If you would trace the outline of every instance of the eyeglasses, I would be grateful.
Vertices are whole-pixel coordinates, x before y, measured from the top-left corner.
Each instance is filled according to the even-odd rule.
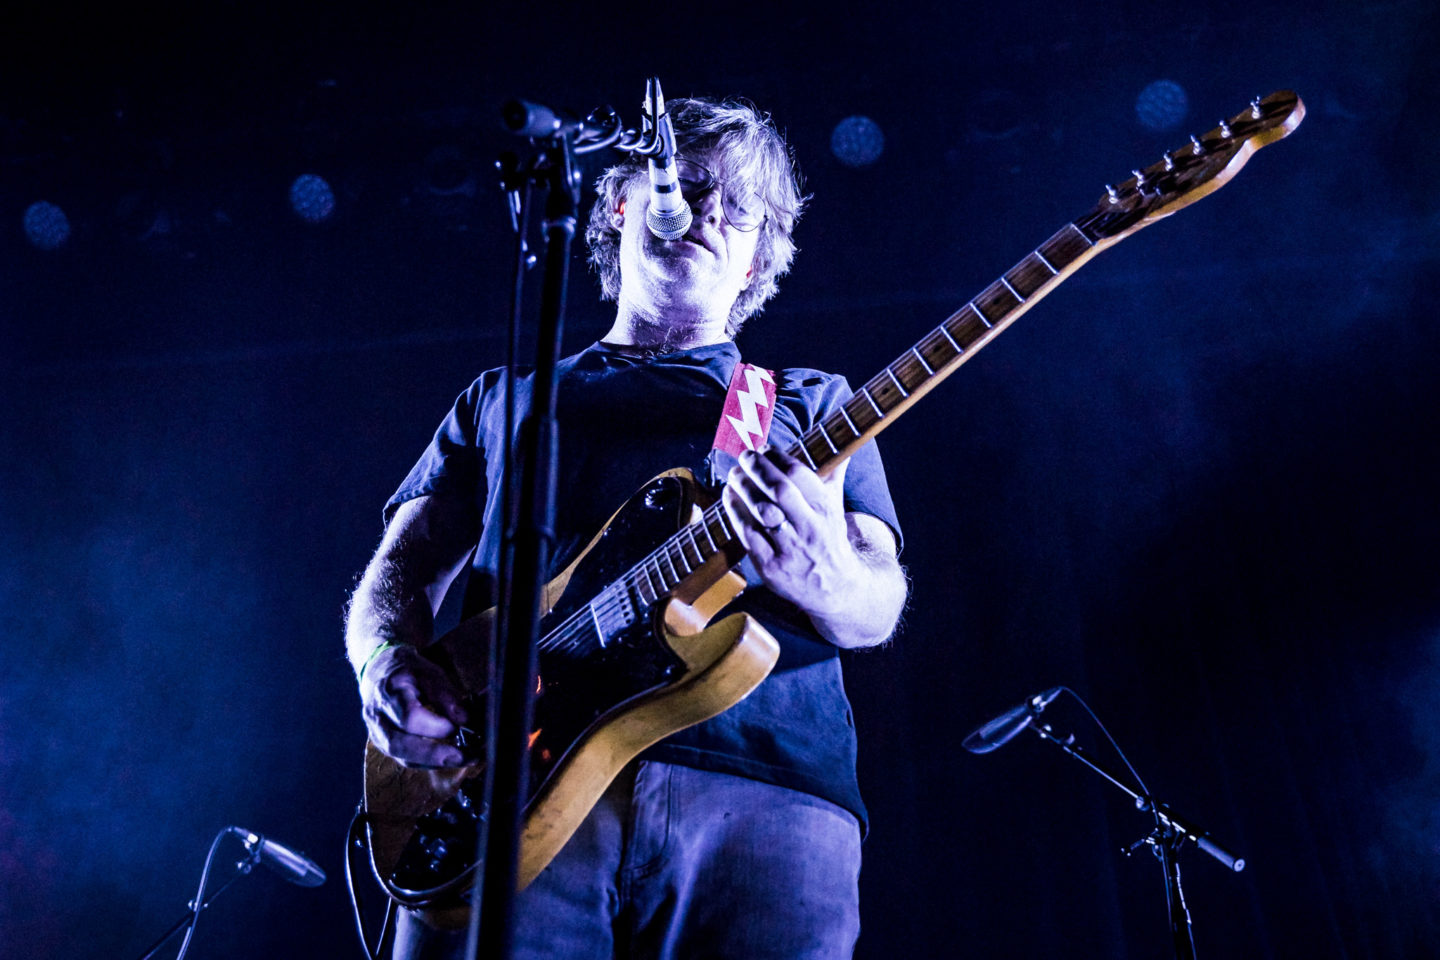
[[[677,157],[676,164],[679,187],[687,200],[693,202],[699,197],[713,188],[721,188],[721,207],[726,220],[736,230],[747,232],[757,229],[767,218],[767,207],[764,200],[756,193],[746,189],[734,181],[723,180],[715,176],[708,168],[688,159]]]

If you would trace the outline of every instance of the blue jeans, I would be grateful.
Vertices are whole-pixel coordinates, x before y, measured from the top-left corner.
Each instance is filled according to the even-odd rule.
[[[740,777],[663,763],[643,762],[627,766],[559,855],[516,900],[516,959],[612,960],[617,957],[656,960],[849,958],[858,935],[859,826],[852,813],[812,795]],[[394,960],[448,960],[463,957],[464,933],[434,932],[401,910]]]

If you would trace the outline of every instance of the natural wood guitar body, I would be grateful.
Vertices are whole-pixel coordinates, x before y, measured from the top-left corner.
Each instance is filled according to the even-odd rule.
[[[555,641],[595,638],[602,632],[584,604],[635,557],[637,543],[657,544],[694,517],[702,506],[700,489],[688,471],[673,470],[654,478],[620,509],[571,565],[545,587],[546,616],[542,623],[542,638],[535,729],[530,750],[531,778],[520,843],[518,885],[526,887],[555,856],[626,763],[668,735],[717,715],[740,701],[768,675],[779,655],[778,643],[751,617],[739,613],[707,626],[709,619],[745,586],[742,578],[721,565],[688,603],[677,595],[661,601],[597,648]],[[464,925],[469,909],[461,898],[473,880],[474,832],[468,791],[478,786],[482,765],[437,771],[407,768],[367,742],[364,790],[372,868],[391,898],[419,910],[426,922],[443,927]],[[484,696],[486,667],[494,620],[493,609],[464,622],[425,653],[447,669],[473,702]]]

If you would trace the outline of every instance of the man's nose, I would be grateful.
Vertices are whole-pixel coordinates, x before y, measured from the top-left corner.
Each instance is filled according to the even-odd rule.
[[[719,223],[722,215],[721,200],[721,185],[717,183],[712,183],[702,190],[694,191],[686,198],[694,213],[715,224]]]

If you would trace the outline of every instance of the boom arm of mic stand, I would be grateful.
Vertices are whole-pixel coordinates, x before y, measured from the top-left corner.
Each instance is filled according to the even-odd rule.
[[[1156,802],[1153,798],[1141,796],[1092,759],[1067,736],[1062,739],[1049,724],[1032,724],[1031,728],[1042,740],[1054,744],[1067,754],[1085,765],[1132,798],[1138,810],[1152,812],[1158,823],[1173,831],[1177,838],[1177,845],[1187,839],[1193,840],[1200,849],[1235,872],[1243,871],[1245,860],[1230,853],[1210,838],[1205,831],[1171,812],[1167,805]]]

